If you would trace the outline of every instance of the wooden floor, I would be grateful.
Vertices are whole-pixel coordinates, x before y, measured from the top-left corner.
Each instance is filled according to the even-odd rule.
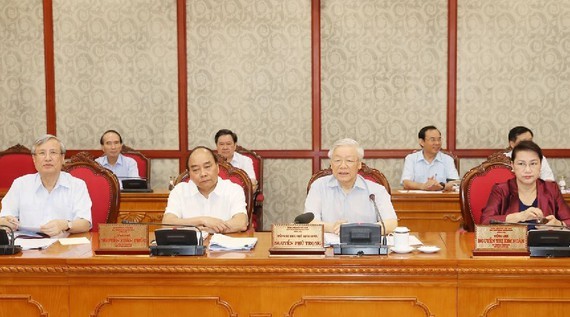
[[[268,233],[254,233],[260,240],[252,252],[217,252],[198,257],[100,256],[94,256],[92,251],[97,245],[95,233],[86,234],[94,244],[63,246],[58,243],[43,251],[26,251],[18,256],[0,256],[0,316],[253,316],[257,317],[280,316],[398,316],[567,316],[570,308],[570,259],[543,259],[524,257],[472,257],[473,235],[469,233],[417,233],[424,244],[440,246],[441,251],[434,254],[413,253],[358,257],[329,255],[319,258],[293,257],[269,257],[270,238]]]

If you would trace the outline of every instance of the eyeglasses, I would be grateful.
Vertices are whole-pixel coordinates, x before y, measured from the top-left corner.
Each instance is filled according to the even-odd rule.
[[[515,166],[516,166],[522,169],[527,169],[525,168],[529,167],[532,169],[534,169],[538,167],[539,166],[539,162],[537,161],[533,161],[528,164],[526,162],[518,161],[519,162],[515,162]]]
[[[351,159],[341,159],[337,158],[332,160],[331,163],[334,166],[339,166],[343,164],[343,162],[348,166],[350,167],[356,165],[356,164],[358,161],[359,160]]]
[[[33,155],[44,159],[49,156],[49,157],[53,157],[58,155],[62,155],[64,153],[60,152],[52,151],[47,152],[45,151],[41,151],[33,154]]]

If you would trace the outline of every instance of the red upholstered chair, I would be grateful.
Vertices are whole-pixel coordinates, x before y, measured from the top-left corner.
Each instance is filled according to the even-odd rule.
[[[86,152],[80,152],[69,159],[64,165],[63,170],[69,173],[75,177],[79,178],[85,181],[92,203],[92,231],[98,231],[98,224],[103,223],[117,223],[119,208],[119,185],[117,177],[109,170],[103,167],[94,161],[92,156]]]
[[[358,173],[366,179],[379,184],[385,187],[388,193],[391,194],[391,190],[390,185],[386,177],[379,170],[372,168],[368,167],[365,163],[362,163],[362,166]],[[329,167],[318,172],[313,175],[309,181],[307,188],[307,193],[308,193],[313,182],[317,179],[324,176],[331,175],[333,170]]]
[[[252,159],[254,171],[256,176],[257,183],[257,187],[254,193],[253,197],[254,205],[254,209],[253,224],[257,231],[263,231],[263,203],[264,199],[263,190],[263,159],[255,152],[251,150],[246,149],[239,145],[238,145],[236,149],[237,152],[248,157]]]
[[[504,182],[514,177],[510,163],[510,158],[501,153],[497,153],[489,157],[487,161],[467,172],[462,179],[460,189],[460,202],[464,229],[473,233],[476,224],[481,224],[482,209],[486,206],[492,188],[494,184]]]
[[[130,147],[123,145],[121,152],[123,155],[132,158],[136,161],[139,174],[140,177],[146,179],[150,185],[151,169],[150,159],[140,152],[137,151]]]
[[[35,168],[30,150],[22,145],[18,144],[11,147],[4,151],[0,152],[0,189],[8,190],[11,186],[14,180],[19,177],[28,174],[32,174],[38,172]]]
[[[253,221],[252,222],[254,204],[253,206],[253,186],[250,179],[245,171],[241,169],[232,166],[232,165],[225,161],[218,155],[219,177],[223,179],[228,179],[234,183],[238,184],[243,188],[245,196],[246,204],[246,208],[248,220],[248,229],[253,228],[255,229]],[[191,181],[187,170],[186,170],[178,176],[175,181],[175,185],[181,182],[186,182]]]

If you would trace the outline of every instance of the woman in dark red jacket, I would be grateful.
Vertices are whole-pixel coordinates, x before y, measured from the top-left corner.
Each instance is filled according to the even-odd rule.
[[[540,147],[531,141],[521,141],[512,151],[511,163],[516,177],[506,182],[494,185],[486,206],[483,210],[481,220],[483,224],[489,224],[492,219],[505,222],[532,222],[545,223],[549,225],[555,225],[566,226],[570,225],[570,208],[564,200],[556,183],[539,180],[541,166],[542,154]]]

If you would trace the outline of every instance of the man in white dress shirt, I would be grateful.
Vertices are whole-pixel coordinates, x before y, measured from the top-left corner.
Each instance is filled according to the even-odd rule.
[[[230,130],[226,129],[222,129],[217,132],[215,136],[215,141],[218,154],[225,158],[232,166],[239,168],[245,171],[251,180],[252,182],[254,192],[257,185],[256,175],[253,167],[253,163],[252,159],[246,156],[236,152],[238,138],[236,134]]]
[[[219,169],[216,155],[208,148],[200,146],[193,149],[187,160],[187,168],[189,172],[190,181],[180,183],[170,192],[163,220],[164,224],[190,225],[199,227],[210,232],[223,233],[237,232],[246,230],[248,222],[244,190],[240,186],[228,180],[224,180],[219,177]]]
[[[510,130],[508,136],[509,140],[509,144],[511,151],[504,154],[511,158],[512,149],[522,141],[532,141],[534,136],[532,131],[528,128],[523,126],[516,126]],[[543,156],[541,163],[540,177],[542,180],[555,181],[555,178],[552,170],[548,163],[547,159]]]
[[[30,228],[38,228],[42,232],[50,236],[54,236],[66,231],[73,233],[87,232],[91,226],[91,209],[92,203],[84,181],[69,174],[61,171],[63,164],[66,150],[64,145],[57,137],[48,134],[35,141],[31,149],[33,161],[38,173],[25,175],[16,179],[2,201],[2,209],[0,213],[0,224],[15,230],[21,227]]]

